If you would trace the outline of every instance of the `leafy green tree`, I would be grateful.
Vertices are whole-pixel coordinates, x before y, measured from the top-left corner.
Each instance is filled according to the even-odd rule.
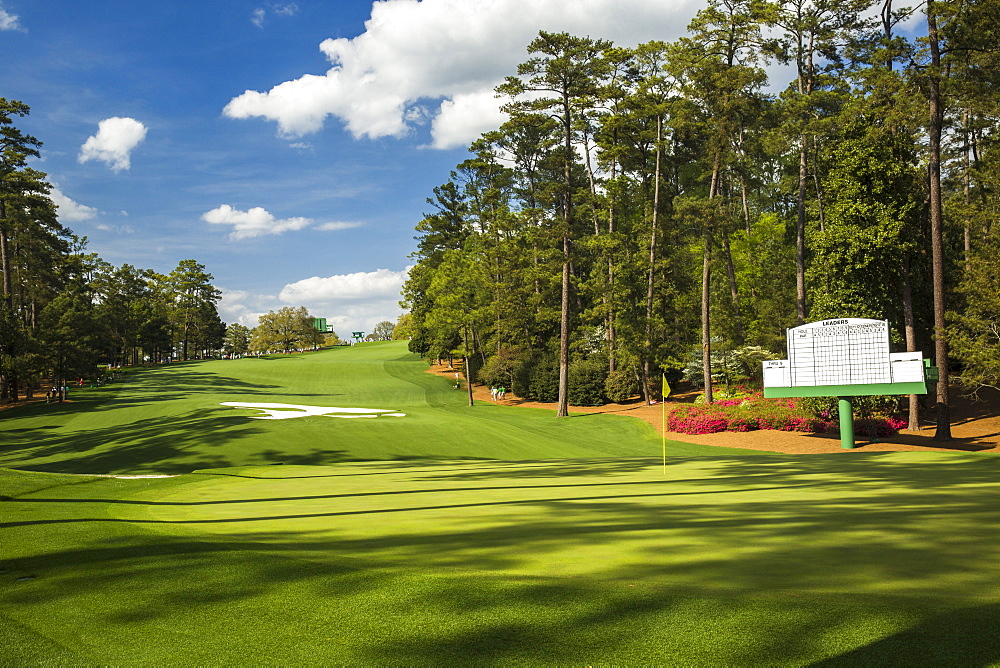
[[[103,262],[104,266],[92,283],[98,297],[97,314],[109,332],[108,349],[109,361],[113,364],[129,361],[137,364],[141,326],[149,317],[150,303],[154,297],[144,272],[128,264],[115,268]]]
[[[232,323],[227,326],[223,346],[223,350],[230,355],[243,355],[249,351],[251,333],[251,329],[239,323]]]
[[[442,347],[448,346],[449,352],[459,347],[464,361],[464,368],[469,406],[474,405],[472,385],[476,379],[474,370],[480,366],[475,359],[477,352],[475,329],[478,317],[481,311],[486,291],[482,289],[485,282],[481,264],[473,261],[470,252],[463,250],[446,251],[428,289],[428,298],[434,307],[428,312],[427,323],[430,329],[436,333],[437,345]]]
[[[403,313],[398,318],[396,323],[393,327],[391,338],[394,340],[404,340],[408,339],[412,336],[413,326],[413,317],[411,313]]]
[[[89,296],[81,289],[60,295],[47,304],[40,313],[40,329],[39,340],[45,355],[51,365],[53,385],[57,387],[67,384],[69,380],[78,377],[92,378],[96,376],[100,340],[104,334]]]
[[[31,109],[22,102],[0,98],[0,270],[3,274],[2,295],[9,309],[13,307],[13,279],[10,240],[13,230],[13,220],[16,210],[25,208],[25,198],[39,194],[47,194],[47,189],[37,173],[27,167],[27,158],[38,157],[42,142],[30,135],[25,134],[14,125],[14,118],[27,116]]]
[[[807,314],[806,293],[806,233],[810,168],[817,169],[812,159],[828,124],[829,109],[837,104],[836,88],[839,79],[835,74],[843,60],[842,46],[856,38],[866,25],[862,17],[871,0],[776,0],[767,4],[767,22],[780,32],[780,37],[769,45],[781,62],[795,64],[796,78],[783,97],[786,114],[786,133],[797,138],[798,168],[796,198],[796,308],[799,324],[803,323]]]
[[[143,273],[145,277],[149,298],[143,305],[137,340],[144,357],[155,363],[171,357],[174,351],[173,326],[171,318],[174,307],[174,299],[166,276],[146,269]]]
[[[251,349],[257,351],[281,351],[285,352],[316,345],[318,331],[313,327],[312,318],[305,307],[284,307],[276,311],[271,311],[260,316],[258,326],[252,330],[250,344]]]
[[[915,233],[922,206],[919,174],[916,168],[915,142],[912,136],[886,127],[864,109],[852,106],[846,110],[842,128],[843,137],[831,152],[831,166],[825,187],[828,193],[824,230],[816,231],[811,241],[813,260],[807,275],[812,286],[810,320],[840,317],[879,318],[902,322],[900,258],[910,254],[918,237]]]
[[[221,297],[221,292],[211,283],[214,278],[211,274],[205,271],[205,266],[191,259],[181,261],[175,269],[167,277],[171,300],[171,321],[174,328],[174,336],[181,348],[181,359],[189,359],[189,346],[195,336],[200,343],[213,342],[219,338],[218,327],[219,317],[215,306]]]
[[[391,321],[381,321],[375,325],[370,336],[375,340],[381,341],[392,340],[394,325]]]
[[[974,391],[983,387],[1000,388],[1000,260],[1000,236],[995,229],[989,239],[973,257],[959,290],[967,306],[963,312],[949,312],[950,323],[947,332],[953,356],[963,365],[955,379],[966,389]]]
[[[601,54],[612,45],[602,40],[574,37],[566,33],[549,33],[541,31],[528,47],[528,53],[536,55],[518,67],[518,77],[510,77],[496,90],[514,100],[504,108],[513,115],[526,114],[530,116],[549,115],[558,121],[563,139],[561,150],[562,180],[555,193],[555,220],[559,220],[562,243],[563,262],[561,282],[559,369],[559,395],[557,417],[568,416],[568,382],[570,326],[570,283],[572,256],[575,182],[573,177],[575,169],[574,133],[583,99],[593,96],[605,65]]]
[[[27,374],[29,391],[40,362],[33,340],[38,327],[38,314],[45,304],[59,293],[72,269],[69,265],[70,244],[66,241],[71,235],[57,220],[54,206],[48,196],[50,187],[43,174],[27,166],[28,159],[39,156],[40,141],[18,129],[14,124],[15,118],[26,116],[30,108],[21,102],[0,98],[0,272],[2,276],[0,309],[5,311],[4,320],[10,324],[0,342],[0,400],[18,400],[22,374]]]

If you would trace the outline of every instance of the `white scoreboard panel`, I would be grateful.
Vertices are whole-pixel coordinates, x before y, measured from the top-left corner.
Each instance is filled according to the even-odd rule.
[[[887,321],[866,319],[848,318],[810,323],[788,330],[788,378],[791,386],[812,386],[891,383],[892,377],[889,348],[889,329]]]

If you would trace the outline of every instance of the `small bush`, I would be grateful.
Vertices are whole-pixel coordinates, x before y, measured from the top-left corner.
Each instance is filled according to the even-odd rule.
[[[541,402],[553,402],[558,401],[558,387],[559,375],[558,366],[554,358],[540,358],[535,364],[529,366],[527,373],[527,391],[523,396]]]
[[[852,403],[855,414],[861,418],[887,418],[897,414],[900,408],[900,397],[895,395],[872,395],[854,397]],[[802,409],[819,418],[837,421],[839,413],[838,402],[838,397],[809,397],[798,400]]]
[[[575,361],[570,364],[568,382],[568,402],[575,405],[599,405],[604,404],[604,389],[608,375],[606,363],[598,360],[590,359]]]
[[[638,390],[638,381],[634,372],[629,370],[619,369],[608,374],[604,384],[604,395],[607,400],[614,403],[622,403],[627,401],[637,394]]]
[[[477,375],[477,380],[490,387],[497,387],[501,386],[508,387],[512,384],[512,375],[510,369],[505,368],[501,360],[497,356],[493,356],[488,359],[486,363],[479,371]]]
[[[531,362],[526,360],[516,365],[513,370],[512,375],[511,389],[513,393],[519,397],[527,398],[531,398],[530,389],[531,374],[534,368]]]
[[[762,398],[761,390],[748,387],[744,385],[735,385],[728,389],[720,388],[717,389],[713,388],[713,397],[715,405],[740,405],[745,400],[753,398]],[[703,404],[705,401],[705,394],[700,394],[695,399],[695,404]]]

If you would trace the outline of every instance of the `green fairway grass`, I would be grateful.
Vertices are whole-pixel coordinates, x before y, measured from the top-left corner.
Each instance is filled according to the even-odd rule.
[[[997,458],[933,453],[860,453],[856,456],[771,457],[733,456],[673,458],[664,476],[658,460],[640,459],[343,463],[335,467],[285,466],[231,468],[162,479],[129,480],[6,471],[0,483],[16,497],[3,503],[0,591],[0,647],[8,665],[203,665],[243,663],[277,665],[929,665],[984,666],[1000,662],[1000,506],[996,501]]]
[[[126,382],[95,389],[71,390],[72,404],[40,404],[4,412],[0,418],[0,466],[59,472],[92,473],[181,473],[200,468],[268,464],[330,464],[343,461],[442,458],[502,459],[649,456],[660,453],[660,438],[648,424],[630,417],[580,414],[566,419],[555,418],[554,411],[500,406],[482,402],[469,408],[465,393],[453,390],[450,381],[426,373],[427,364],[406,350],[406,341],[368,344],[313,353],[256,358],[183,363],[128,372]],[[346,419],[318,416],[281,420],[252,419],[260,412],[219,405],[228,401],[385,409],[404,411],[404,418]],[[670,442],[671,453],[689,455],[721,451],[717,448]]]
[[[193,363],[130,371],[126,383],[71,391],[72,404],[19,407],[0,416],[0,536],[0,666],[381,665],[1000,666],[1000,457],[966,453],[847,453],[795,456],[668,442],[666,467],[660,461],[661,441],[649,424],[612,414],[554,418],[554,411],[479,404],[471,408],[449,380],[425,373],[426,365],[395,342],[298,355]],[[260,411],[222,406],[225,401],[389,410],[405,417],[253,419]],[[108,474],[155,474],[162,477],[114,477]]]

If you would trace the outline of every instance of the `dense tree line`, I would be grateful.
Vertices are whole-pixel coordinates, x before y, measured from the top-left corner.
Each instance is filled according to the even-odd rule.
[[[45,378],[55,386],[79,377],[93,378],[99,374],[98,364],[119,365],[166,359],[177,350],[181,358],[200,357],[221,347],[225,328],[215,307],[220,296],[204,266],[193,260],[183,260],[167,275],[125,264],[118,268],[87,252],[85,240],[60,223],[45,174],[28,166],[28,159],[39,156],[40,140],[18,130],[15,120],[30,113],[27,105],[0,97],[0,271],[3,281],[0,308],[0,402],[16,401],[22,396],[31,398]]]
[[[833,316],[889,319],[898,347],[933,353],[943,377],[936,399],[939,438],[948,438],[948,361],[966,384],[998,384],[998,265],[996,125],[1000,5],[994,0],[932,1],[925,4],[926,37],[907,41],[896,28],[912,11],[894,9],[891,2],[804,0],[710,0],[681,39],[622,49],[602,40],[542,32],[528,47],[529,58],[497,89],[510,119],[471,145],[471,154],[427,200],[434,208],[417,224],[417,262],[403,291],[412,350],[433,356],[461,350],[472,374],[530,397],[558,400],[561,416],[570,400],[593,403],[638,389],[648,401],[657,397],[661,372],[672,378],[698,360],[709,402],[714,360],[747,359],[746,375],[756,374],[761,354],[782,356],[786,327]],[[787,62],[794,77],[779,95],[769,94],[765,65]]]

